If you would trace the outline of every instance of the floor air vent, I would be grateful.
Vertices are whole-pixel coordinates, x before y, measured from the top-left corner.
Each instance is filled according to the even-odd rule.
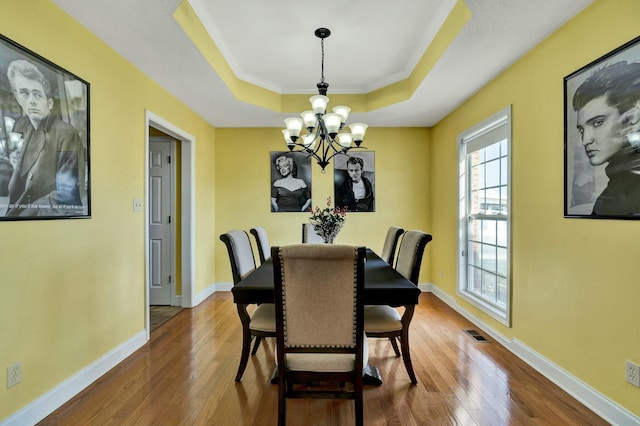
[[[488,340],[477,332],[477,331],[472,329],[468,329],[463,331],[469,335],[469,336],[478,342],[488,342]]]

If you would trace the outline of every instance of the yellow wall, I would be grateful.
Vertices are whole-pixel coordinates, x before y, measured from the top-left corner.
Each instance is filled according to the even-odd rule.
[[[625,382],[625,358],[640,363],[640,283],[636,266],[640,232],[640,221],[563,219],[563,77],[637,36],[640,25],[640,3],[636,0],[596,1],[595,3],[541,44],[436,126],[432,135],[432,206],[438,206],[431,211],[433,231],[439,243],[432,255],[436,284],[454,296],[456,285],[456,192],[451,190],[456,178],[456,135],[509,104],[513,105],[512,163],[513,327],[509,330],[458,298],[462,306],[507,336],[516,338],[635,414],[640,416],[640,390]],[[444,279],[439,279],[439,271],[443,271]]]
[[[214,267],[211,263],[215,247],[213,218],[215,214],[214,129],[173,97],[168,94],[49,1],[41,0],[26,1],[0,0],[0,31],[6,36],[90,82],[90,131],[92,219],[9,222],[0,222],[2,246],[0,261],[1,280],[0,331],[0,369],[4,382],[5,366],[22,361],[23,382],[10,389],[0,385],[0,420],[5,418],[143,330],[145,309],[144,214],[132,210],[132,198],[145,196],[144,172],[145,108],[196,137],[196,271],[195,294],[214,282]]]
[[[376,184],[376,213],[348,213],[346,223],[336,239],[336,243],[364,245],[380,251],[388,227],[392,225],[402,226],[406,229],[420,229],[431,232],[429,195],[430,189],[429,171],[430,155],[429,144],[430,130],[422,128],[368,128],[364,145],[375,152]],[[262,226],[266,229],[272,245],[281,245],[301,242],[301,224],[308,221],[309,213],[270,213],[270,151],[286,151],[279,128],[239,129],[217,128],[216,133],[216,179],[218,183],[216,197],[216,229],[219,234],[232,229],[249,229],[254,226]],[[325,207],[327,196],[333,197],[333,162],[323,175],[319,166],[312,159],[312,176],[313,206]],[[216,256],[216,282],[232,282],[229,260],[224,245],[218,238]],[[439,240],[436,235],[425,254],[420,282],[430,281],[429,255]],[[254,245],[254,253],[257,259],[257,249]]]
[[[22,384],[8,390],[0,385],[0,420],[10,415],[144,329],[144,216],[132,210],[132,198],[144,195],[144,112],[146,108],[195,137],[196,189],[195,294],[216,282],[232,282],[228,258],[218,235],[230,229],[264,225],[274,245],[300,241],[300,224],[308,220],[308,214],[269,212],[269,152],[284,150],[279,129],[214,129],[47,0],[0,0],[0,27],[3,34],[91,82],[91,139],[92,219],[80,220],[2,222],[0,337],[0,369],[21,360],[24,372]],[[375,151],[377,210],[374,214],[350,214],[337,241],[380,248],[388,225],[424,229],[435,236],[428,247],[420,282],[433,282],[455,296],[456,256],[456,135],[507,105],[513,104],[513,328],[506,328],[459,299],[459,304],[505,335],[521,341],[638,416],[640,391],[624,382],[624,359],[640,362],[640,332],[638,319],[640,292],[635,265],[640,223],[635,221],[563,219],[563,77],[637,35],[640,24],[640,3],[635,0],[597,1],[432,129],[369,129],[365,144]],[[313,205],[320,205],[333,193],[331,165],[324,175],[313,165]]]

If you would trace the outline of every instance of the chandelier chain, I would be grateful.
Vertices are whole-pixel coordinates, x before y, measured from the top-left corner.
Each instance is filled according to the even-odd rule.
[[[324,73],[324,38],[321,38],[321,82],[323,83],[325,82]]]

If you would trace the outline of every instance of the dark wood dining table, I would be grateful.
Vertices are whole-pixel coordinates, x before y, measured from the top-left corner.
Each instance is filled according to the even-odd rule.
[[[408,322],[412,318],[415,306],[418,302],[421,291],[417,286],[403,276],[371,250],[367,248],[367,253],[365,265],[364,289],[363,300],[365,305],[387,305],[395,307],[405,306],[405,312],[403,316]],[[250,317],[247,312],[246,307],[251,304],[274,303],[274,284],[273,265],[271,260],[267,260],[254,271],[232,287],[233,300],[237,305],[243,327],[248,331]],[[381,384],[382,382],[378,369],[370,364],[365,372],[365,384]]]

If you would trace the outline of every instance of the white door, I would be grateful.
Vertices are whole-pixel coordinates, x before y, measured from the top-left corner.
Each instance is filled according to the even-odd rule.
[[[172,298],[174,294],[174,252],[172,210],[173,210],[175,193],[173,186],[174,165],[172,159],[174,141],[170,139],[153,137],[150,141],[149,146],[149,264],[149,300],[151,305],[172,305]]]

